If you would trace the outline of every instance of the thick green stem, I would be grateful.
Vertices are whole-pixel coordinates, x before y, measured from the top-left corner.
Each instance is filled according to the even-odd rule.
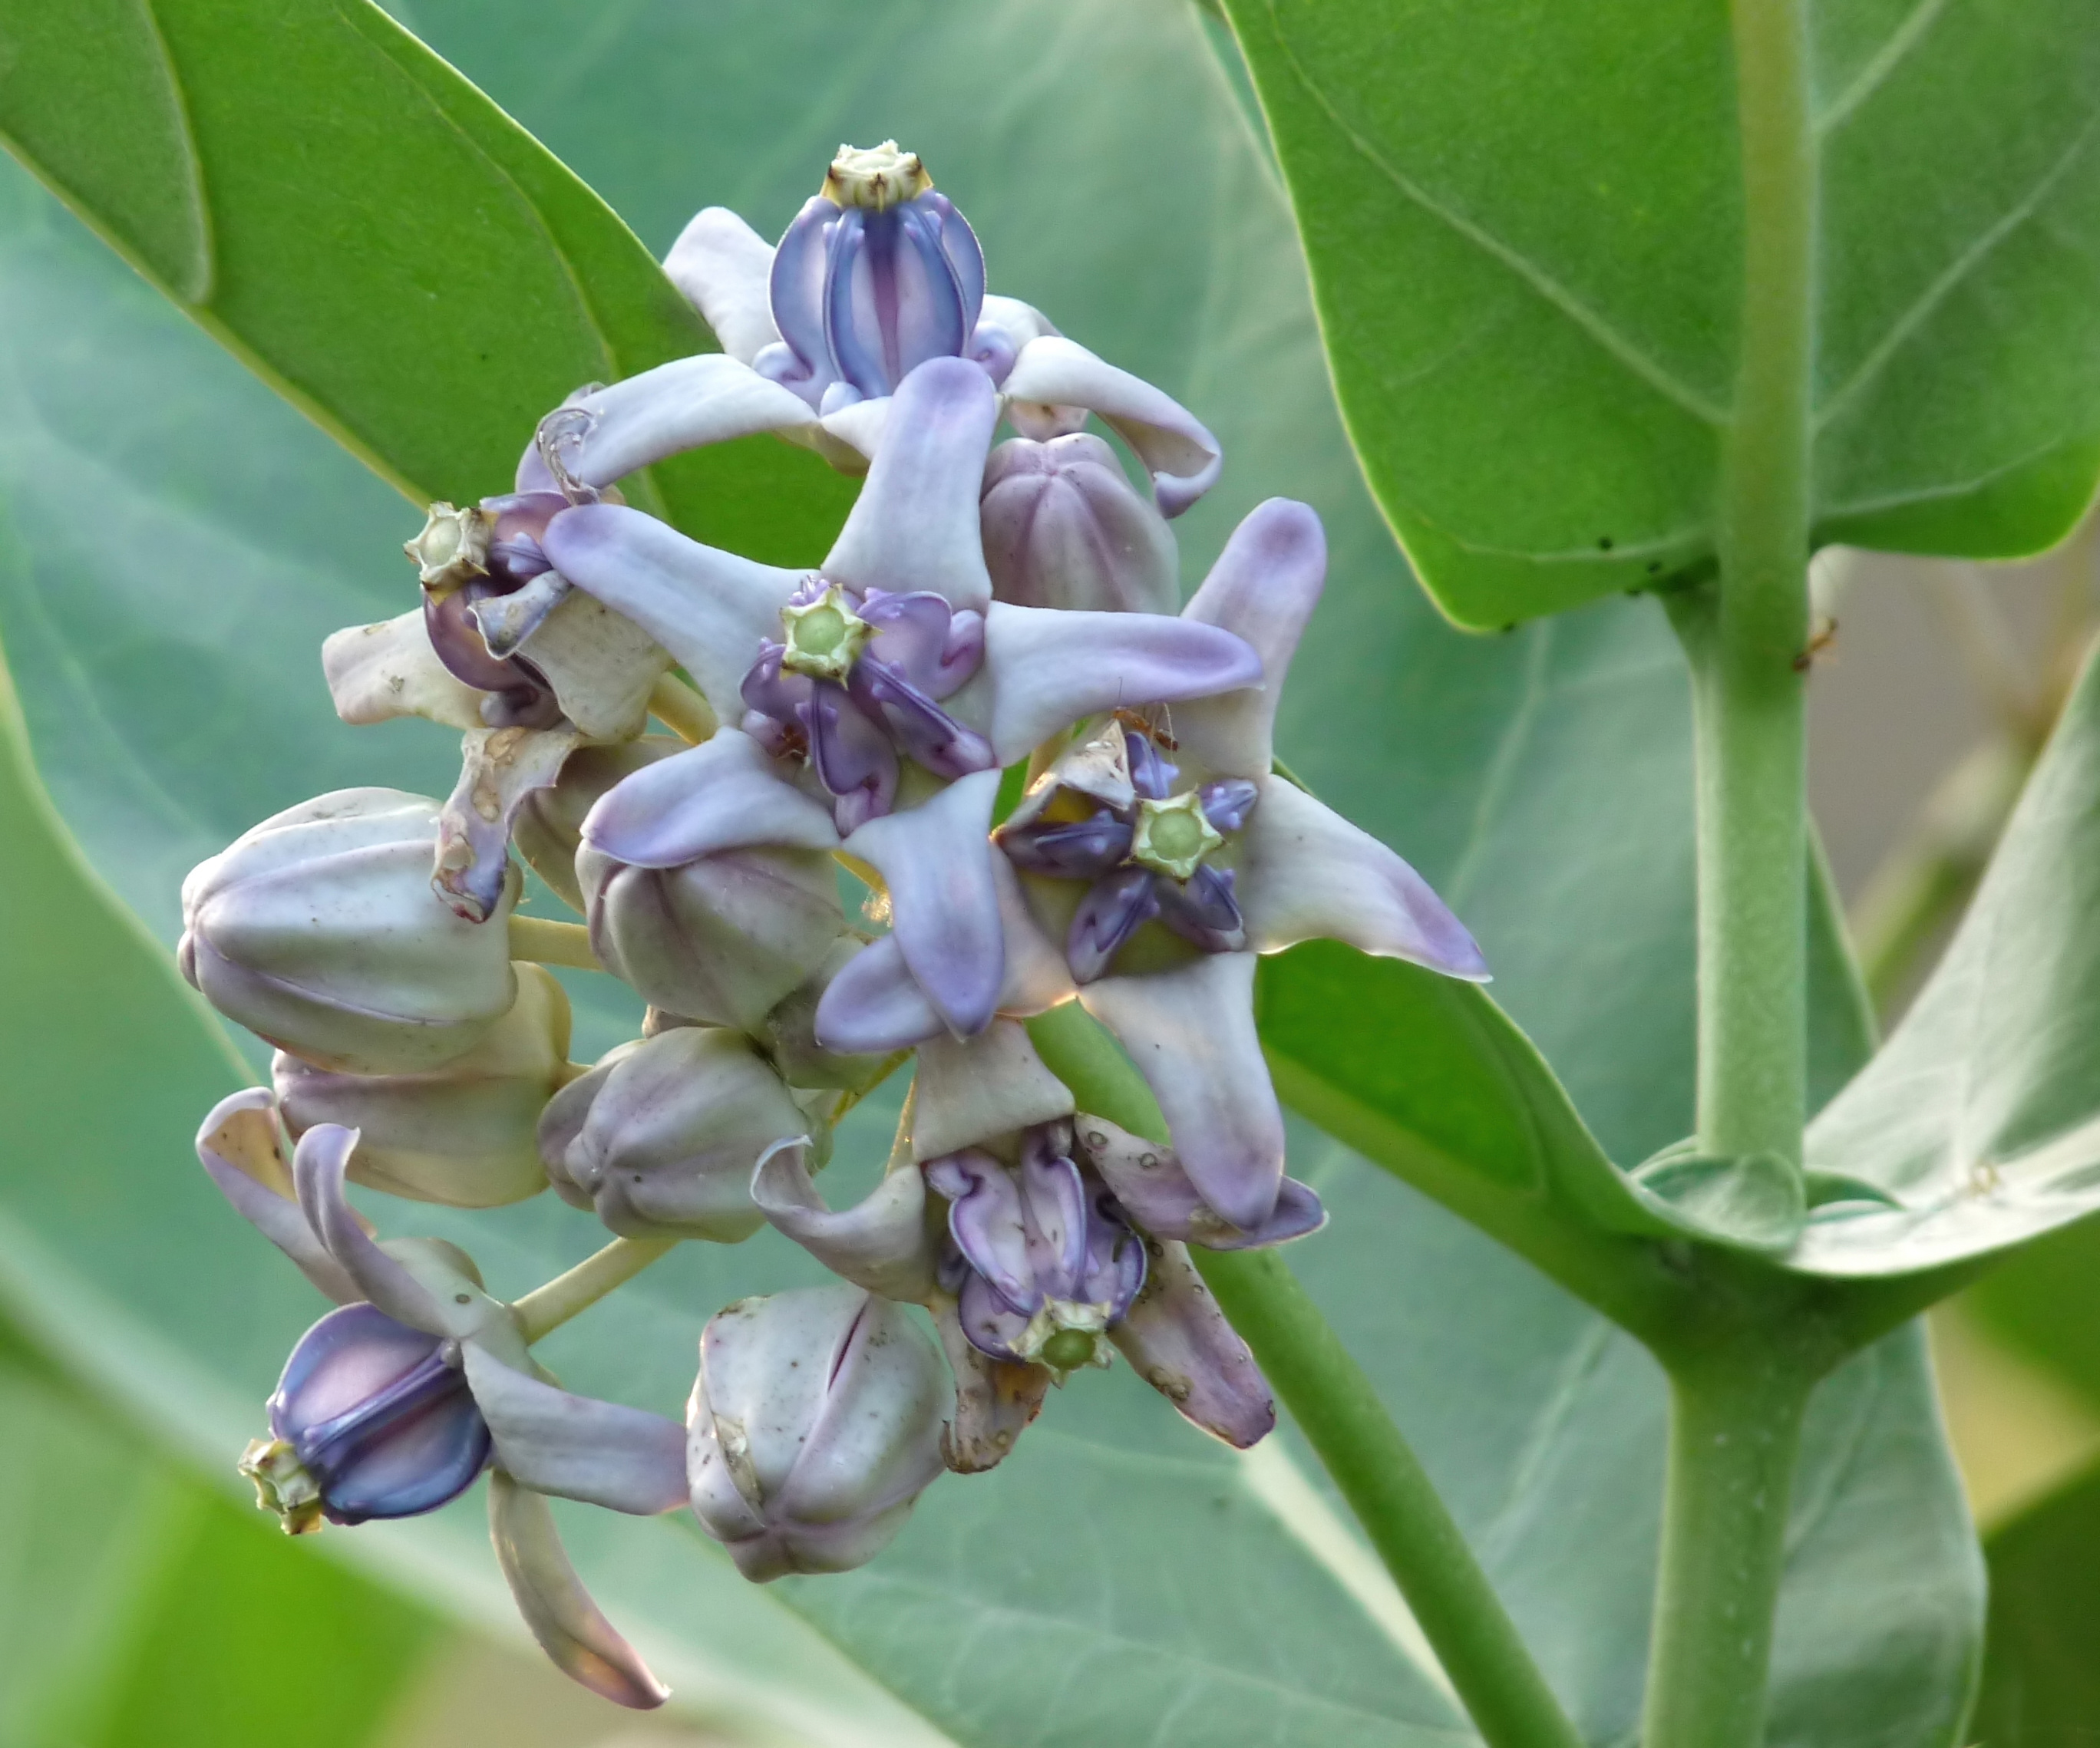
[[[1811,121],[1806,0],[1732,0],[1745,199],[1745,279],[1740,374],[1725,439],[1718,535],[1719,584],[1680,601],[1674,614],[1694,671],[1700,882],[1698,1129],[1703,1148],[1721,1156],[1766,1151],[1799,1161],[1806,1081],[1805,785],[1802,710],[1807,619],[1816,167]]]
[[[604,969],[591,946],[589,931],[584,925],[562,920],[513,915],[508,922],[510,953],[514,959],[589,970]]]
[[[1195,1249],[1190,1254],[1229,1318],[1249,1345],[1392,1575],[1454,1688],[1489,1748],[1582,1748],[1582,1737],[1565,1715],[1419,1461],[1380,1403],[1374,1387],[1276,1251],[1227,1253]]]
[[[1802,1420],[1814,1377],[1772,1358],[1768,1346],[1760,1354],[1731,1354],[1674,1376],[1661,1552],[1642,1741],[1643,1748],[1757,1748],[1761,1744],[1773,1624],[1784,1570],[1789,1497]]]

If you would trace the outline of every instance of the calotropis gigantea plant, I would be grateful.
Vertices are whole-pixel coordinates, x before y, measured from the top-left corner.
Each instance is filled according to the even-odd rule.
[[[410,543],[421,596],[329,641],[325,674],[351,722],[434,720],[465,738],[450,798],[344,789],[278,812],[198,870],[185,891],[183,966],[213,1002],[273,1045],[275,1090],[218,1106],[199,1138],[213,1177],[239,1209],[340,1302],[295,1348],[249,1464],[290,1524],[429,1508],[491,1467],[497,1548],[529,1623],[565,1665],[629,1704],[662,1686],[583,1594],[543,1500],[568,1496],[629,1517],[689,1508],[754,1578],[826,1573],[788,1597],[862,1653],[902,1667],[917,1627],[856,1600],[927,1557],[945,1524],[1046,1477],[1034,1512],[995,1517],[1004,1601],[1156,1650],[1228,1600],[1073,1607],[1048,1562],[1072,1514],[1126,1526],[1170,1518],[1129,1453],[1061,1436],[1128,1372],[1230,1448],[1299,1544],[1328,1552],[1287,1605],[1266,1605],[1264,1689],[1304,1691],[1268,1733],[1335,1728],[1334,1704],[1383,1740],[1461,1727],[1494,1744],[1953,1741],[1974,1662],[1969,1555],[1900,1336],[1882,1338],[2094,1198],[2090,686],[2075,695],[1974,915],[1887,1048],[1812,1118],[1812,1020],[1840,1001],[1802,808],[1801,695],[1811,654],[1806,566],[1835,540],[1969,554],[2047,544],[2090,495],[2100,385],[2091,368],[2089,20],[2048,5],[2004,29],[1954,0],[1907,20],[1774,0],[1652,15],[1233,6],[1358,460],[1423,584],[1453,619],[1478,630],[1552,615],[1521,635],[1493,764],[1445,790],[1463,713],[1423,708],[1352,795],[1459,799],[1485,821],[1551,751],[1535,721],[1579,693],[1626,700],[1656,668],[1657,597],[1688,659],[1696,731],[1697,1107],[1689,1138],[1604,1109],[1592,1032],[1611,1047],[1643,924],[1555,844],[1518,844],[1522,914],[1498,911],[1477,831],[1462,855],[1423,857],[1498,969],[1553,962],[1541,940],[1594,944],[1551,1040],[1600,1140],[1538,1054],[1478,987],[1486,959],[1405,864],[1275,764],[1273,737],[1390,689],[1364,627],[1403,623],[1351,539],[1326,606],[1321,517],[1264,478],[1199,535],[1272,413],[1255,365],[1181,372],[1198,416],[989,287],[1041,208],[967,203],[986,242],[908,153],[848,151],[777,245],[718,208],[704,213],[667,257],[668,279],[496,112],[375,13],[344,11],[277,73],[304,117],[379,97],[332,75],[372,53],[501,168],[534,218],[510,229],[469,165],[435,172],[384,125],[298,161],[359,189],[407,150],[401,183],[473,237],[435,294],[380,248],[319,257],[372,299],[322,296],[251,243],[290,224],[226,145],[243,75],[229,25],[166,7],[189,108],[143,96],[117,55],[76,103],[23,95],[62,26],[24,19],[22,69],[1,97],[11,144],[207,324],[230,335],[396,478],[448,495]],[[1479,1364],[1515,1328],[1348,1318],[1347,1345],[1296,1273],[1363,1244],[1427,1267],[1426,1210],[1368,1212],[1329,1173],[1286,1176],[1282,1103],[1442,1202],[1650,1350],[1672,1395],[1650,1653],[1599,1659],[1626,1624],[1596,1562],[1563,1560],[1542,1604],[1510,1552],[1522,1516],[1483,1517],[1454,1447],[1418,1462],[1394,1354],[1462,1350]],[[543,1372],[530,1349],[767,1226],[758,1297],[713,1296],[683,1420]],[[893,1678],[957,1737],[1009,1741],[1021,1719],[1072,1733],[1216,1735],[1197,1688],[1134,1656],[1107,1723],[1027,1697],[1055,1647],[980,1653],[995,1677]],[[465,1250],[427,1236],[374,1240],[339,1187],[421,1204],[400,1223],[461,1235],[546,1184],[614,1242],[505,1304]],[[567,1002],[533,960],[612,971],[647,1015],[582,1071],[570,1063]],[[1321,1611],[1376,1592],[1271,1430],[1277,1402],[1323,1464],[1406,1602]],[[1148,1398],[1133,1446],[1182,1437],[1174,1460],[1202,1483],[1202,1535],[1171,1544],[1191,1564],[1203,1539],[1269,1559],[1260,1530],[1212,1517],[1212,1447]],[[1915,1563],[1904,1601],[1831,1595],[1833,1548]],[[1847,1489],[1868,1401],[1902,1401],[1872,1486]],[[907,1073],[887,1169],[834,1187]],[[1224,551],[1178,615],[1176,539]],[[520,913],[523,861],[581,922]],[[1118,222],[1105,167],[1067,252]],[[544,315],[582,288],[588,343]],[[1140,258],[1084,258],[1126,299]],[[1468,651],[1407,671],[1432,699]],[[1323,614],[1358,609],[1357,646],[1322,640]],[[1238,212],[1275,198],[1251,153]],[[1596,1360],[1568,1361],[1555,1400],[1578,1398]]]

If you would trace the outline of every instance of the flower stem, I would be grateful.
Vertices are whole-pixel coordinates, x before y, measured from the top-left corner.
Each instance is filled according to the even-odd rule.
[[[1343,1495],[1401,1592],[1489,1748],[1581,1748],[1581,1737],[1565,1716],[1422,1466],[1385,1410],[1374,1386],[1276,1252],[1218,1253],[1191,1247],[1190,1256]],[[1149,1090],[1117,1043],[1074,1002],[1028,1020],[1030,1038],[1047,1066],[1070,1088],[1081,1109],[1163,1143],[1167,1132]]]
[[[512,1314],[527,1344],[536,1342],[594,1304],[676,1248],[678,1238],[639,1239],[617,1239],[573,1268],[513,1302]]]
[[[512,915],[508,923],[510,953],[514,959],[589,970],[604,969],[591,947],[589,931],[584,925],[557,919]]]
[[[712,738],[718,726],[717,716],[703,694],[668,672],[657,678],[648,699],[649,712],[688,744],[698,744]]]
[[[1562,1709],[1428,1476],[1379,1400],[1374,1388],[1277,1253],[1191,1251],[1191,1256],[1235,1328],[1246,1339],[1393,1577],[1488,1748],[1582,1748],[1582,1737]]]
[[[1790,1482],[1813,1375],[1773,1357],[1769,1345],[1758,1353],[1733,1353],[1674,1373],[1662,1545],[1642,1737],[1643,1748],[1756,1748],[1762,1741],[1772,1627],[1782,1579]]]

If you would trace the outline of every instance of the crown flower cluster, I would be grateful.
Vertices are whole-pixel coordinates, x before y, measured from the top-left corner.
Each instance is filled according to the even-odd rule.
[[[233,1094],[205,1118],[197,1155],[223,1194],[335,1305],[295,1345],[242,1468],[293,1532],[433,1511],[487,1476],[494,1545],[527,1624],[564,1670],[623,1705],[660,1704],[665,1689],[587,1595],[555,1536],[549,1496],[642,1516],[688,1509],[748,1578],[847,1570],[879,1555],[933,1481],[994,1468],[1061,1384],[1121,1356],[1196,1428],[1245,1447],[1275,1424],[1269,1385],[1203,1286],[1189,1250],[1274,1245],[1321,1226],[1319,1198],[1286,1173],[1283,1123],[1254,1028],[1258,956],[1323,937],[1471,980],[1487,975],[1471,938],[1406,863],[1277,772],[1271,742],[1278,695],[1325,578],[1321,524],[1306,505],[1273,499],[1247,515],[1185,608],[1171,522],[1218,478],[1219,443],[1168,395],[1079,347],[1030,306],[990,293],[976,235],[915,156],[889,144],[841,152],[775,248],[719,208],[695,218],[665,263],[725,348],[571,396],[530,432],[511,491],[463,508],[439,503],[407,547],[421,597],[397,618],[330,636],[323,666],[339,715],[354,724],[420,715],[462,734],[459,783],[443,799],[377,787],[331,793],[264,820],[185,882],[181,968],[216,1008],[276,1047],[271,1085]],[[707,1323],[683,1417],[571,1393],[538,1363],[532,1344],[684,1241],[735,1245],[769,1223],[827,1266],[838,1285],[739,1300]],[[699,543],[622,500],[620,480],[682,450],[763,431],[866,478],[832,551],[814,570],[786,570]],[[351,1183],[405,1200],[487,1209],[552,1190],[609,1240],[579,1268],[506,1302],[451,1243],[378,1235],[346,1195]],[[1038,1055],[1027,1023],[1074,1002],[1119,1043],[1152,1089],[1169,1138],[1148,1140],[1085,1110]],[[911,1083],[887,1169],[858,1200],[820,1188],[836,1124],[887,1076]],[[646,1004],[642,1034],[589,1065],[571,1063],[568,1003],[549,962],[618,976]],[[528,867],[579,921],[519,914]],[[871,895],[849,914],[841,869]]]

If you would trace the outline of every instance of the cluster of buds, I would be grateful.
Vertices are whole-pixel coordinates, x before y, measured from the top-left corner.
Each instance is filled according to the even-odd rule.
[[[977,238],[915,156],[845,148],[775,249],[720,209],[695,218],[666,263],[726,348],[571,396],[532,434],[511,492],[465,509],[439,504],[408,548],[423,598],[401,617],[329,638],[323,667],[345,720],[422,715],[464,733],[460,782],[445,800],[373,788],[328,795],[262,822],[185,883],[183,971],[218,1009],[276,1047],[272,1086],[232,1096],[205,1121],[198,1155],[227,1199],[338,1305],[294,1348],[244,1468],[292,1531],[434,1510],[488,1473],[495,1544],[527,1623],[562,1667],[622,1704],[655,1705],[664,1690],[587,1596],[554,1536],[549,1495],[645,1515],[688,1507],[748,1578],[854,1567],[879,1553],[937,1477],[995,1466],[1059,1385],[1119,1354],[1195,1427],[1243,1448],[1274,1425],[1270,1388],[1203,1286],[1189,1250],[1273,1245],[1321,1226],[1318,1197],[1285,1174],[1283,1125],[1253,1024],[1256,956],[1321,937],[1473,980],[1486,972],[1467,932],[1404,861],[1276,772],[1270,741],[1278,693],[1325,575],[1318,518],[1286,500],[1257,507],[1182,609],[1170,521],[1215,479],[1220,446],[1171,398],[1066,340],[1034,308],[989,293]],[[735,1244],[769,1223],[823,1261],[843,1284],[737,1301],[708,1323],[685,1420],[567,1393],[532,1358],[531,1344],[682,1240]],[[617,480],[681,450],[764,430],[810,447],[866,483],[823,566],[788,571],[699,544],[621,501]],[[448,1243],[378,1237],[345,1197],[346,1180],[399,1197],[479,1209],[553,1191],[614,1236],[591,1262],[507,1304]],[[1026,1023],[1070,1002],[1115,1037],[1152,1089],[1167,1138],[1147,1140],[1085,1110],[1037,1054]],[[912,1079],[886,1174],[857,1205],[834,1209],[817,1184],[837,1117],[887,1075]],[[567,999],[543,962],[595,967],[628,982],[649,1007],[643,1035],[587,1067],[570,1063]],[[523,862],[582,920],[520,918]],[[1080,429],[1092,415],[1128,447],[1143,490],[1107,442]],[[841,866],[872,889],[858,918],[841,900]]]

